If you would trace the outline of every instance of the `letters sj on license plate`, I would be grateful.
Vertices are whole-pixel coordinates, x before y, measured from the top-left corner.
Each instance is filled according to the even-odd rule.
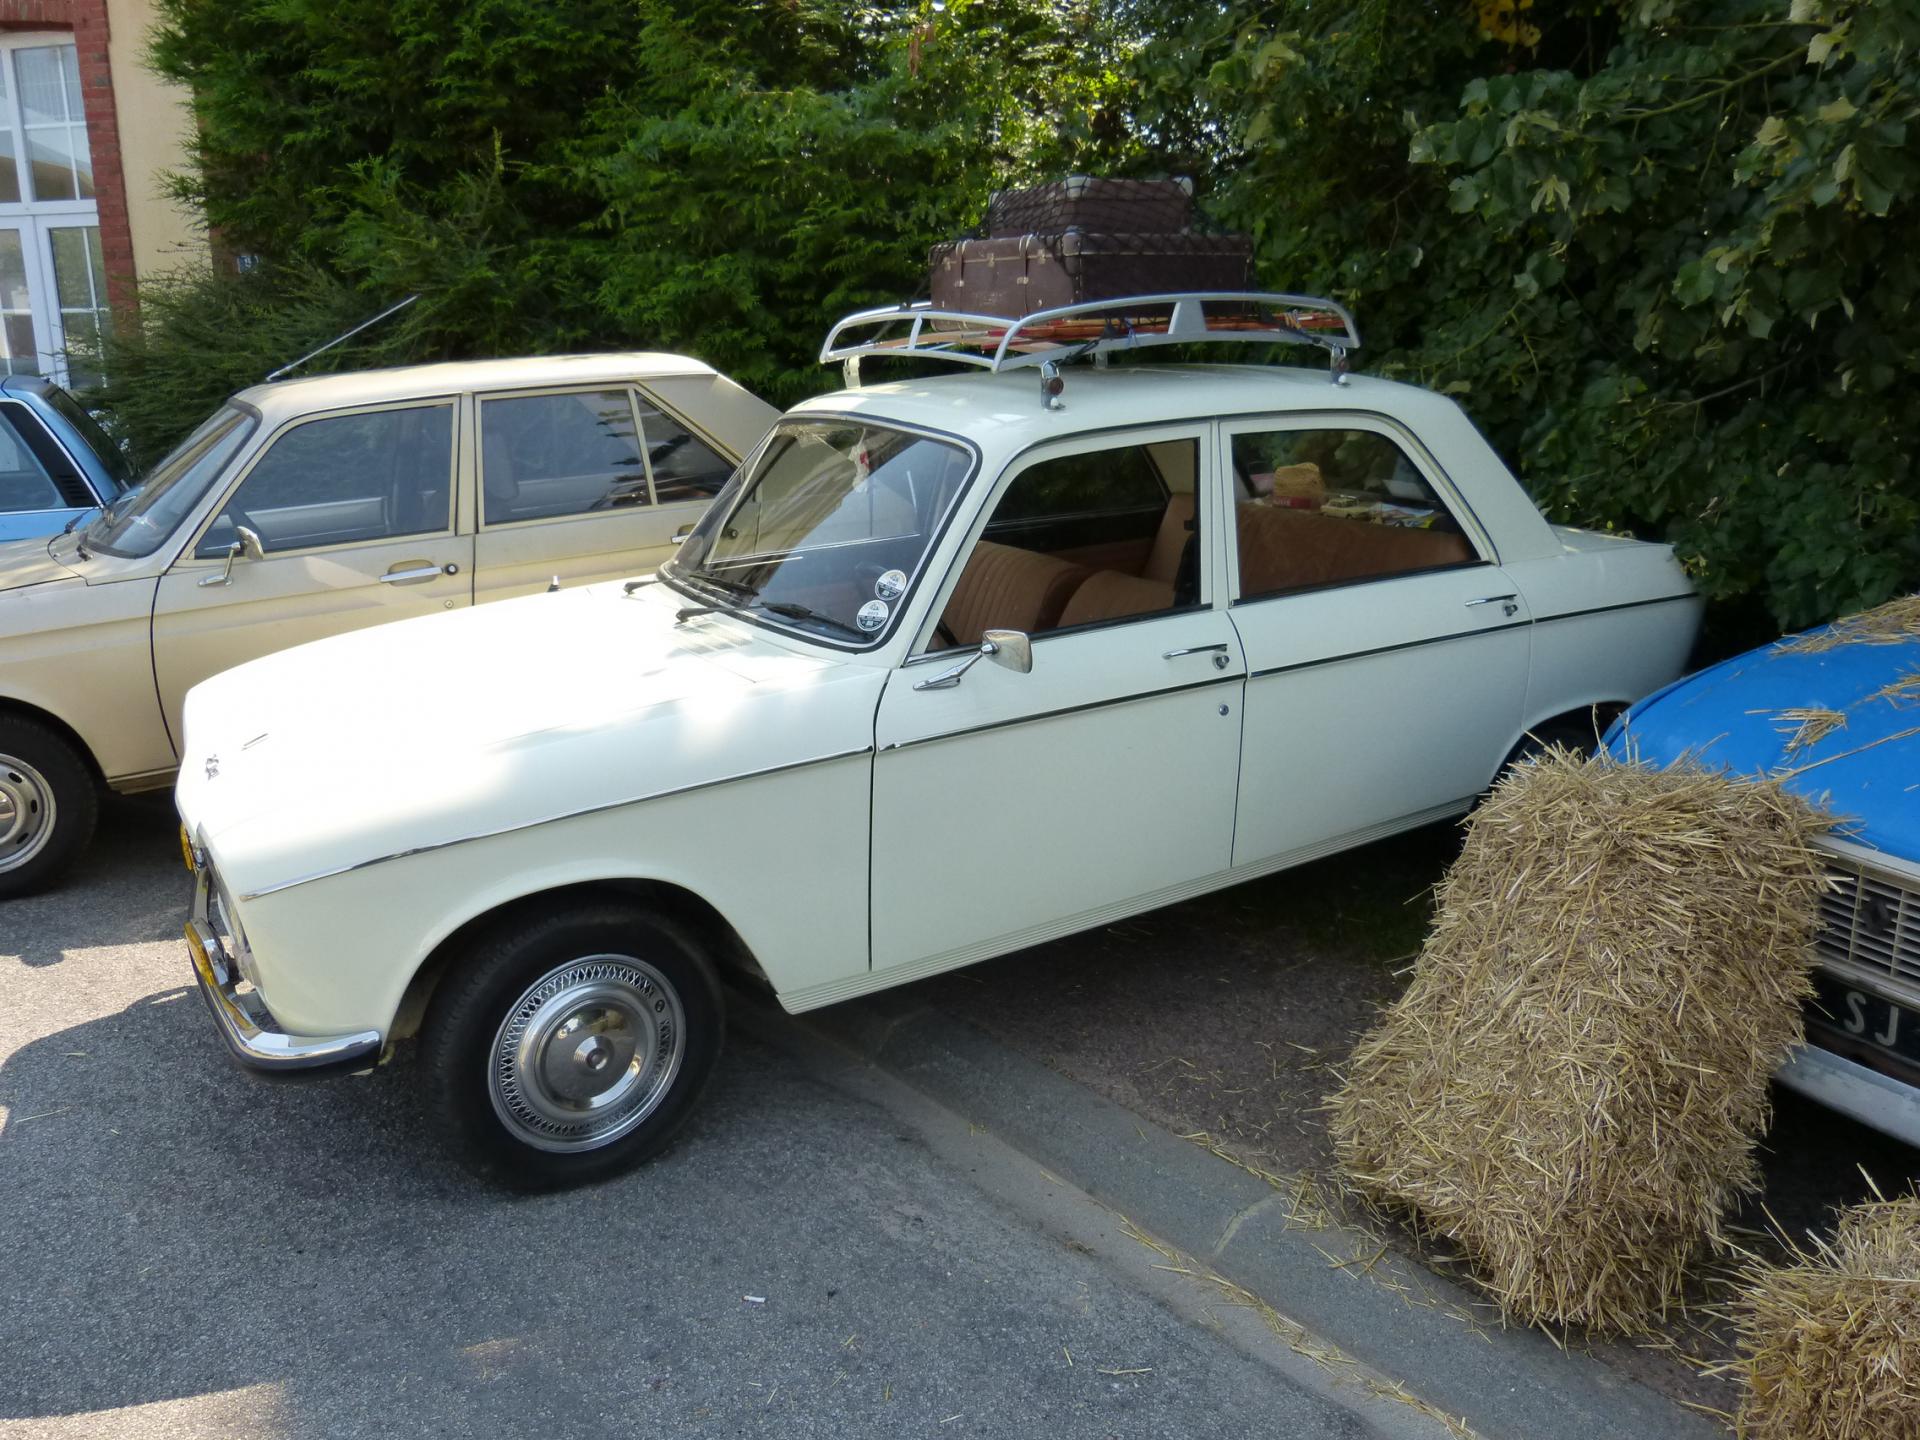
[[[1814,974],[1815,998],[1809,1004],[1807,1018],[1810,1026],[1893,1055],[1910,1064],[1920,1067],[1920,1013],[1873,993],[1849,986],[1825,973]]]

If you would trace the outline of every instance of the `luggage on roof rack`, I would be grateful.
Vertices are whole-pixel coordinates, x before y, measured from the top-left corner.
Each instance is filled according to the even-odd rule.
[[[931,296],[936,307],[1014,318],[1057,307],[1138,294],[1174,291],[1243,291],[1250,284],[1251,244],[1245,235],[1211,235],[1192,232],[1111,234],[1071,229],[1059,234],[1027,234],[964,240],[933,247],[929,255]]]
[[[1039,233],[1055,234],[1074,228],[1102,234],[1172,233],[1187,230],[1192,223],[1192,183],[1184,179],[1162,180],[1110,179],[1079,175],[1049,184],[994,192],[989,202],[983,233],[988,238],[1004,238]]]

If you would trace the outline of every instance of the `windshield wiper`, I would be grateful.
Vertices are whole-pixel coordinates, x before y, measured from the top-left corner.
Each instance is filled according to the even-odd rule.
[[[704,570],[695,570],[687,578],[731,594],[746,597],[756,597],[759,592],[755,586],[713,574]]]
[[[689,619],[716,613],[739,614],[754,611],[771,614],[792,620],[817,622],[859,639],[867,639],[868,635],[855,627],[796,603],[786,602],[766,602],[757,600],[740,606],[689,606],[677,610],[675,617],[676,625]]]

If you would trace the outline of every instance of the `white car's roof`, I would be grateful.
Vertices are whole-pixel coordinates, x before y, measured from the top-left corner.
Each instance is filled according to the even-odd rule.
[[[618,352],[610,353],[509,358],[429,364],[324,374],[253,386],[234,397],[260,410],[270,423],[288,415],[464,392],[647,379],[667,375],[713,375],[712,367],[688,356],[661,352]]]
[[[950,372],[898,382],[879,383],[819,396],[794,407],[795,415],[815,411],[869,414],[1015,449],[1081,432],[1232,415],[1294,411],[1368,411],[1392,416],[1416,428],[1443,419],[1458,423],[1458,407],[1429,390],[1358,374],[1348,375],[1346,384],[1333,385],[1326,369],[1247,365],[1166,365],[1149,363],[1100,369],[1086,364],[1065,367],[1061,410],[1043,409],[1038,370]]]

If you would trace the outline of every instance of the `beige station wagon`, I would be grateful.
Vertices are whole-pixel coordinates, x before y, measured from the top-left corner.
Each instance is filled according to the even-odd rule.
[[[126,496],[59,536],[0,544],[0,899],[46,886],[83,850],[93,828],[102,784],[126,792],[166,785],[179,764],[181,698],[199,680],[272,651],[361,627],[654,568],[776,417],[775,410],[699,361],[678,355],[633,353],[438,364],[292,380],[243,390],[213,414]]]

